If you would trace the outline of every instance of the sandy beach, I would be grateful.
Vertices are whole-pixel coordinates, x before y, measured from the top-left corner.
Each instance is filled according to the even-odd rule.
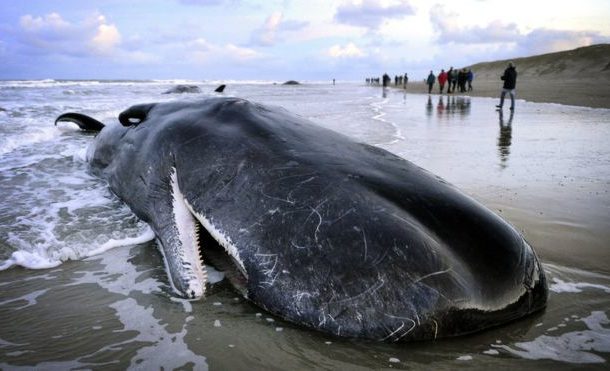
[[[546,81],[542,79],[517,79],[516,98],[539,103],[557,103],[566,105],[590,107],[595,108],[610,108],[610,84],[598,81]],[[476,81],[476,74],[473,83],[473,91],[465,93],[454,93],[448,95],[487,97],[497,97],[499,98],[502,86],[501,80],[493,81],[486,80]],[[427,94],[428,89],[427,85],[422,82],[414,82],[409,81],[406,92],[413,93]],[[439,87],[438,83],[435,83],[432,93],[438,95]],[[445,85],[445,96],[447,87]],[[510,99],[507,95],[506,99]]]

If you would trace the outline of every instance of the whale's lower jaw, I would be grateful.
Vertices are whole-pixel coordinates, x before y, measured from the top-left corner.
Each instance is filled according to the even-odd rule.
[[[203,259],[204,251],[211,246],[203,246],[199,237],[202,227],[212,237],[217,244],[223,247],[226,254],[230,256],[243,276],[247,277],[246,271],[237,249],[229,237],[216,227],[211,220],[201,213],[194,209],[185,197],[178,184],[177,170],[173,168],[170,177],[170,187],[172,195],[172,224],[170,236],[161,240],[161,248],[169,278],[172,287],[177,294],[190,300],[197,300],[204,296],[208,279],[207,271]]]

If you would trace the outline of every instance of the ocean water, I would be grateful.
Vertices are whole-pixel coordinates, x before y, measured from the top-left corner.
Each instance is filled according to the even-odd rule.
[[[219,273],[205,300],[190,302],[173,297],[151,230],[108,190],[105,182],[89,174],[85,158],[93,136],[68,123],[52,124],[59,114],[76,110],[106,122],[114,121],[120,112],[132,104],[177,100],[199,100],[211,95],[218,82],[158,81],[0,81],[0,369],[178,369],[441,369],[468,368],[607,369],[610,358],[610,128],[610,110],[531,103],[519,100],[514,114],[495,112],[496,99],[459,96],[420,95],[350,83],[286,86],[263,82],[229,82],[225,94],[281,107],[355,139],[385,148],[447,179],[519,228],[538,254],[550,281],[550,295],[547,310],[511,324],[465,337],[427,342],[392,344],[336,338],[300,328],[272,316],[237,295]],[[164,95],[160,93],[179,83],[194,83],[204,91],[200,94]]]

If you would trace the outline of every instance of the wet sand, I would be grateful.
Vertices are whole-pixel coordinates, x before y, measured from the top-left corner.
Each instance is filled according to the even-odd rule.
[[[566,105],[590,107],[595,108],[610,108],[610,84],[605,81],[550,81],[542,79],[517,79],[516,98],[539,103],[557,103]],[[499,98],[502,85],[502,81],[476,80],[476,76],[473,85],[473,91],[465,93],[449,94],[450,95],[459,95],[479,97],[490,97]],[[407,89],[407,93],[417,93],[426,94],[428,90],[427,85],[422,82],[409,81]],[[438,94],[439,90],[439,86],[436,82],[431,93]],[[445,95],[447,87],[445,86]]]

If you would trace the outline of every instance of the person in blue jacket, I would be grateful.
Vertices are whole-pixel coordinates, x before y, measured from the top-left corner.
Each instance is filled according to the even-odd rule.
[[[428,93],[431,94],[432,88],[435,82],[436,78],[431,69],[430,73],[427,78],[426,82],[428,85],[429,90]]]
[[[511,103],[510,110],[514,110],[515,104],[515,91],[517,75],[517,72],[512,62],[509,62],[507,67],[504,72],[500,79],[504,81],[502,92],[500,99],[500,104],[496,106],[498,109],[502,109],[506,93],[510,93]]]

